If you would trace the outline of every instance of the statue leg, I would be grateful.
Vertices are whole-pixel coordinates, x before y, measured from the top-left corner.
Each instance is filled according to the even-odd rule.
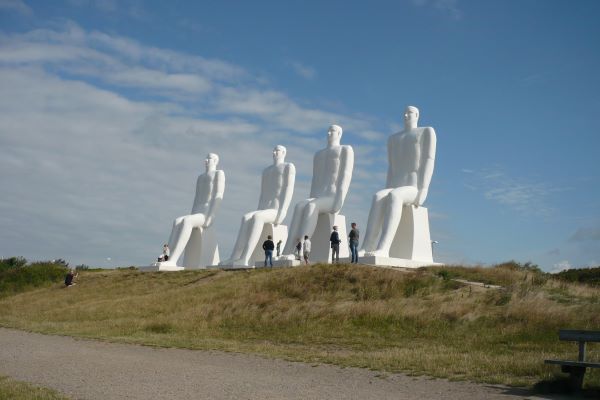
[[[385,198],[393,189],[385,189],[377,192],[373,197],[371,208],[369,213],[366,231],[362,246],[361,252],[367,252],[375,250],[377,237],[379,236],[381,226],[383,222],[383,213],[385,205]]]
[[[241,223],[237,238],[233,249],[231,255],[228,259],[224,260],[219,263],[221,265],[231,265],[235,260],[239,259],[242,253],[244,246],[247,241],[248,233],[248,228],[249,224],[254,212],[251,212],[244,215],[241,220]]]
[[[300,234],[302,238],[306,235],[312,237],[315,231],[317,225],[319,213],[322,212],[330,212],[333,207],[334,199],[331,197],[310,199],[304,208],[302,215],[301,227]]]
[[[264,223],[271,223],[276,220],[277,210],[273,209],[269,209],[265,210],[255,211],[249,221],[247,231],[248,232],[247,239],[240,258],[241,263],[245,265],[249,265],[250,259],[255,248],[261,239],[260,235],[263,229]]]
[[[392,242],[396,234],[401,218],[403,205],[411,203],[415,200],[418,192],[416,188],[411,186],[407,186],[394,189],[386,196],[385,200],[387,203],[387,217],[384,221],[382,228],[382,233],[377,248],[374,252],[370,252],[369,255],[389,257],[389,253]]]
[[[172,249],[179,236],[181,229],[182,223],[184,219],[184,217],[177,217],[173,223],[172,231],[169,238],[168,242],[167,242],[170,249]]]
[[[293,254],[295,249],[296,243],[296,239],[300,238],[302,234],[300,231],[301,228],[302,216],[304,208],[309,201],[310,200],[302,200],[295,205],[293,216],[288,235],[288,237],[283,253],[284,255],[288,255]]]
[[[192,215],[185,216],[181,222],[178,236],[173,239],[177,241],[175,241],[171,252],[171,256],[168,263],[176,264],[179,258],[182,254],[191,235],[193,228],[202,228],[205,221],[205,217],[204,214],[194,214]]]

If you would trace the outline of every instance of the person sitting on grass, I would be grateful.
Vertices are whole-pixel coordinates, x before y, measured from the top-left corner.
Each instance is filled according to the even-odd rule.
[[[68,287],[75,285],[74,279],[79,275],[72,269],[70,269],[65,278],[65,286]]]

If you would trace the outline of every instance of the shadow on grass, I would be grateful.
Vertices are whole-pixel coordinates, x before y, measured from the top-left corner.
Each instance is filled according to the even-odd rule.
[[[532,391],[539,397],[543,398],[554,399],[568,398],[573,398],[574,395],[578,398],[600,399],[600,387],[596,386],[584,386],[584,388],[580,390],[575,390],[571,387],[570,378],[558,376],[551,379],[543,380],[535,384]]]

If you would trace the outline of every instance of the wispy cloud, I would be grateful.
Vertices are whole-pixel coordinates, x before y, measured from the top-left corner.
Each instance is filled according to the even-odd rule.
[[[24,1],[20,0],[0,0],[0,10],[12,11],[26,16],[29,16],[33,14],[32,10]]]
[[[598,241],[600,241],[600,225],[595,227],[582,227],[577,230],[569,239],[570,242]]]
[[[294,72],[303,78],[308,80],[312,80],[316,78],[317,74],[316,70],[314,68],[296,61],[292,61],[288,63],[291,67]]]
[[[430,7],[448,16],[453,19],[458,20],[462,19],[463,15],[463,12],[458,5],[458,0],[412,0],[413,4],[419,7]]]
[[[0,98],[0,143],[5,155],[0,160],[0,179],[10,190],[0,201],[0,254],[24,254],[31,257],[68,257],[70,261],[102,264],[109,257],[117,264],[150,262],[169,232],[173,218],[188,212],[193,195],[195,177],[203,171],[202,161],[208,151],[217,152],[227,176],[225,199],[216,222],[223,257],[227,254],[242,214],[254,209],[258,200],[260,171],[271,162],[271,147],[280,143],[288,147],[288,160],[296,164],[298,174],[294,202],[308,195],[313,153],[325,145],[327,125],[336,122],[344,127],[344,135],[371,136],[377,131],[368,120],[301,105],[284,93],[271,88],[244,69],[230,63],[143,45],[126,37],[86,30],[68,22],[62,29],[45,29],[0,37],[0,78],[3,94]],[[369,197],[355,191],[349,195],[347,211],[355,216],[368,213]],[[352,186],[372,188],[373,175],[356,173]],[[372,160],[380,148],[365,147],[360,150],[361,159]]]
[[[554,273],[556,273],[570,269],[574,268],[568,260],[563,260],[553,265],[553,266],[549,272]]]
[[[534,182],[521,177],[517,178],[511,177],[507,173],[500,169],[493,169],[491,170],[485,170],[468,172],[466,176],[470,178],[463,184],[467,187],[473,190],[481,192],[486,199],[511,208],[522,213],[527,214],[541,216],[548,216],[554,214],[555,210],[549,203],[548,199],[553,193],[568,190],[564,188],[553,187],[546,183],[542,182]]]

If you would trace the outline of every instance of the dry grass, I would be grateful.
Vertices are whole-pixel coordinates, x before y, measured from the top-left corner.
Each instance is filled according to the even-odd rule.
[[[490,274],[505,283],[506,290],[477,290],[437,276],[437,270],[425,269],[406,273],[380,268],[318,265],[291,269],[226,272],[222,271],[191,271],[176,273],[140,273],[136,271],[111,271],[80,274],[79,285],[68,289],[56,287],[34,290],[0,300],[0,325],[46,333],[54,333],[152,345],[257,353],[286,359],[319,362],[495,383],[530,385],[542,379],[551,379],[558,369],[543,365],[544,358],[576,358],[577,345],[557,341],[557,331],[561,328],[600,329],[599,289],[538,279],[526,271],[477,271],[478,275]],[[588,385],[600,386],[600,375],[596,369],[587,378]],[[590,358],[600,360],[599,346],[590,346]]]
[[[0,377],[0,399],[15,400],[68,400],[68,398],[51,389],[44,388],[17,381],[4,377]]]

